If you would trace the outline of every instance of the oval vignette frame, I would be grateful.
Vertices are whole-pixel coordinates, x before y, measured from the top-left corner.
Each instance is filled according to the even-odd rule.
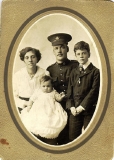
[[[100,125],[103,119],[107,109],[108,105],[109,98],[110,96],[111,80],[110,65],[107,52],[103,42],[99,34],[92,24],[82,15],[79,13],[71,9],[62,7],[50,7],[52,8],[47,8],[37,12],[27,19],[18,30],[15,35],[12,41],[11,42],[6,59],[4,74],[4,82],[5,94],[8,107],[10,113],[13,120],[13,121],[20,132],[28,142],[29,142],[34,146],[44,151],[52,153],[58,153],[56,154],[69,152],[76,149],[80,147],[88,141],[93,135],[96,131]],[[39,143],[41,142],[36,142],[35,137],[34,139],[28,135],[20,125],[15,115],[15,111],[13,109],[11,104],[12,102],[11,101],[13,93],[11,83],[10,83],[12,80],[10,75],[10,78],[8,75],[10,74],[11,75],[13,69],[9,68],[9,66],[11,54],[14,48],[14,46],[19,35],[25,27],[31,20],[40,15],[47,12],[48,12],[52,11],[64,11],[75,16],[79,17],[92,31],[94,35],[98,45],[101,49],[103,53],[100,60],[103,65],[102,72],[102,87],[105,83],[108,84],[106,89],[105,87],[105,92],[102,91],[100,99],[100,101],[105,100],[104,99],[104,94],[106,98],[105,101],[103,101],[103,105],[104,104],[100,110],[99,115],[96,113],[96,114],[93,121],[95,121],[95,119],[97,119],[97,123],[95,122],[95,126],[91,128],[92,124],[91,126],[87,128],[87,135],[86,132],[79,137],[79,138],[72,142],[65,145],[59,146],[53,146],[45,144]],[[107,77],[105,78],[104,78],[104,74]],[[99,104],[100,106],[101,102],[99,102]],[[105,80],[104,82],[103,77]],[[12,91],[12,94],[8,94],[11,93]],[[99,107],[98,106],[98,111],[99,109]],[[101,87],[100,92],[102,88]],[[108,67],[108,71],[107,69]]]

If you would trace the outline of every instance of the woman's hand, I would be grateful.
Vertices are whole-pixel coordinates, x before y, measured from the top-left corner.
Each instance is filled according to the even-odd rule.
[[[27,107],[29,103],[29,101],[24,101],[23,108],[23,109]]]
[[[32,106],[28,105],[27,108],[27,112],[29,112]]]

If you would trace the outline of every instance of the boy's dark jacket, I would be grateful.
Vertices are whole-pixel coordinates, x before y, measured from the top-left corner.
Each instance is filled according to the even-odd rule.
[[[85,109],[84,114],[92,114],[94,112],[97,102],[99,93],[100,79],[100,74],[99,69],[97,69],[91,62],[90,64],[84,71],[84,73],[80,73],[79,69],[73,69],[70,76],[68,87],[67,93],[67,97],[68,99],[66,104],[66,108],[71,109],[69,108],[74,106],[77,107],[80,105]]]

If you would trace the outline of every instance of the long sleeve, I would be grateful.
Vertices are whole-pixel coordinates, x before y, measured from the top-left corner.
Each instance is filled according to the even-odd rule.
[[[38,88],[36,88],[34,92],[30,98],[31,101],[35,102],[35,100],[39,97],[40,93],[41,92],[43,92]]]
[[[97,68],[94,72],[93,77],[92,86],[90,90],[83,100],[80,105],[87,110],[90,108],[88,107],[94,104],[96,105],[98,97],[99,92],[100,80],[100,73],[98,69]]]
[[[23,108],[25,103],[26,103],[26,101],[19,98],[20,97],[27,99],[29,99],[34,92],[36,88],[37,88],[41,85],[40,84],[39,80],[41,76],[45,75],[45,70],[39,67],[37,67],[37,71],[35,75],[31,80],[31,78],[28,73],[26,68],[24,67],[14,74],[13,79],[13,89],[15,102],[17,107]]]
[[[14,97],[16,105],[16,107],[24,108],[25,100],[20,99],[19,96],[19,83],[20,77],[19,79],[18,73],[16,73],[13,78],[13,89]]]
[[[69,109],[74,106],[73,93],[73,81],[72,83],[73,77],[73,73],[72,71],[69,79],[69,80],[67,92],[67,96],[66,107],[67,108]]]
[[[99,69],[98,69],[91,64],[93,63],[91,63],[84,72],[85,73],[80,74],[79,71],[74,69],[71,73],[69,82],[68,86],[67,95],[68,96],[67,105],[66,107],[69,108],[72,106],[75,106],[77,108],[78,106],[82,106],[87,112],[92,112],[93,109],[94,111],[94,106],[96,105],[99,93],[100,79],[100,74]]]

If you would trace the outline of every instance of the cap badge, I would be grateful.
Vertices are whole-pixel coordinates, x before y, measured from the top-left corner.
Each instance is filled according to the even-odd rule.
[[[57,36],[55,39],[55,40],[59,40],[61,38]]]

